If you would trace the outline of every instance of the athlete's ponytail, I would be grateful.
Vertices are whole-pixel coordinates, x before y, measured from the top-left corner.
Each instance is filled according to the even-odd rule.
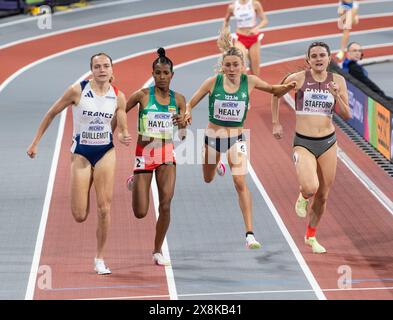
[[[224,53],[232,47],[234,47],[234,45],[231,33],[229,27],[225,27],[227,28],[222,28],[219,33],[219,36],[217,40],[217,45],[219,49],[222,53]]]
[[[230,32],[230,30],[227,26],[227,28],[222,28],[219,33],[219,36],[217,40],[217,45],[219,49],[222,53],[222,55],[219,59],[216,69],[217,72],[222,72],[222,63],[223,59],[227,56],[236,56],[240,58],[245,66],[246,65],[245,56],[241,49],[238,48],[234,46],[234,41]]]
[[[166,53],[164,48],[160,47],[157,51],[157,53],[159,57],[155,60],[154,61],[152,66],[153,70],[154,70],[157,64],[166,64],[170,66],[170,70],[173,74],[173,64],[171,60],[166,56]]]

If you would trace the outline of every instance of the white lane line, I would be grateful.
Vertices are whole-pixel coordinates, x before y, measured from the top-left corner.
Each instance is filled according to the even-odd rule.
[[[375,183],[358,167],[342,149],[338,147],[337,152],[338,157],[345,165],[371,193],[385,208],[393,216],[393,203]]]
[[[393,61],[393,55],[387,55],[383,56],[373,57],[368,58],[364,58],[361,60],[361,64],[365,66],[365,65],[369,65],[373,64],[378,63],[390,62]]]
[[[140,33],[123,36],[101,41],[90,43],[85,45],[79,46],[63,51],[54,54],[38,60],[23,67],[7,78],[4,82],[0,84],[0,93],[17,77],[24,72],[41,63],[61,56],[69,53],[88,48],[99,45],[108,44],[119,41],[129,40],[135,37],[148,35],[162,32],[166,31],[175,30],[182,28],[187,27],[194,25],[199,25],[205,23],[204,21],[196,23],[189,23],[172,27],[168,27],[162,28]],[[393,27],[379,28],[361,31],[352,32],[351,34],[354,35],[366,34],[370,33],[388,31],[393,30]],[[280,46],[286,44],[299,43],[298,39],[293,40],[284,41],[266,45],[262,45],[261,47],[271,47]],[[183,45],[196,43],[203,41],[201,40],[207,41],[212,40],[217,38],[217,36],[201,39],[183,43]],[[337,37],[341,37],[341,33],[337,33],[319,37],[319,39],[325,39]],[[308,40],[313,41],[317,37],[303,38],[301,41],[306,41]],[[295,25],[291,24],[292,25],[282,25],[281,28],[286,28],[289,26],[293,27]],[[123,60],[130,58],[137,55],[130,55]],[[145,51],[143,54],[147,52]]]
[[[174,9],[163,10],[147,14],[132,15],[126,17],[107,20],[95,23],[88,24],[47,33],[42,35],[29,37],[10,42],[2,45],[0,45],[0,50],[29,41],[37,40],[52,36],[66,33],[74,31],[81,30],[104,25],[119,22],[141,18],[164,14],[183,10],[196,9],[213,6],[221,4],[211,3],[205,6],[199,5]],[[284,27],[309,26],[315,24],[334,22],[338,20],[336,18],[335,18],[291,24],[275,26],[276,27],[268,27],[263,29],[264,32],[280,29]],[[320,5],[322,6],[301,7],[284,10],[277,10],[269,12],[269,15],[281,14],[283,11],[300,12],[307,10],[314,10],[319,7],[324,7],[327,5]],[[379,17],[392,15],[392,13],[360,15],[361,19],[368,18]],[[206,24],[222,21],[222,18],[215,18],[217,19],[212,19],[195,22],[197,24],[207,23]]]
[[[143,18],[166,14],[179,12],[187,10],[192,10],[210,7],[216,6],[222,4],[222,2],[214,2],[212,3],[204,4],[181,7],[173,9],[169,9],[128,16],[120,18],[111,19],[94,23],[92,23],[64,29],[62,30],[51,32],[41,35],[29,37],[21,39],[4,44],[0,46],[0,50],[25,42],[41,39],[52,36],[66,33],[95,27],[102,26],[114,23]]]
[[[319,285],[307,264],[289,232],[284,223],[281,217],[266,191],[254,170],[249,160],[248,162],[249,171],[252,178],[255,184],[269,208],[269,209],[282,233],[288,244],[298,263],[306,277],[318,299],[321,300],[327,300],[321,289]]]
[[[169,266],[165,266],[165,270],[168,288],[169,294],[169,296],[171,300],[178,300],[178,296],[176,287],[174,274],[173,271],[172,264]],[[152,179],[151,188],[152,194],[155,211],[156,219],[157,220],[159,216],[159,196],[155,173],[154,174]],[[167,237],[165,237],[162,248],[162,253],[165,258],[170,261],[171,261],[168,244],[167,241]]]
[[[52,15],[56,16],[68,14],[77,12],[84,11],[106,7],[143,1],[141,0],[122,0],[118,1],[112,1],[108,3],[98,4],[81,8],[75,8],[71,10],[59,12],[56,12]],[[272,15],[291,12],[312,10],[319,9],[324,9],[337,6],[336,2],[320,5],[311,5],[292,8],[267,11],[266,12],[269,16]],[[27,17],[29,18],[20,19],[0,24],[0,28],[6,27],[23,23],[38,20],[38,17]],[[204,7],[227,4],[231,4],[231,1],[218,1],[214,3],[216,4],[209,3],[198,5]],[[362,6],[366,4],[382,3],[386,2],[390,2],[393,0],[369,0],[365,1],[362,1]],[[135,16],[129,16],[131,19]]]
[[[0,94],[12,81],[25,72],[38,65],[42,63],[50,60],[70,53],[89,48],[100,45],[108,44],[113,43],[119,41],[128,40],[140,36],[144,36],[167,31],[176,30],[182,28],[187,27],[198,24],[190,24],[180,25],[173,27],[168,27],[160,29],[156,29],[148,32],[144,32],[110,39],[102,41],[95,42],[71,48],[45,57],[41,59],[35,61],[25,66],[14,73],[5,80],[0,85]],[[217,35],[212,37],[204,38],[188,42],[184,42],[184,44],[193,44],[199,42],[209,41],[217,38]],[[134,55],[130,55],[129,57],[141,55],[139,53]]]
[[[295,289],[293,290],[289,289],[287,290],[274,290],[252,291],[226,292],[215,292],[199,293],[179,294],[178,296],[179,298],[186,297],[197,297],[220,296],[243,295],[266,294],[293,294],[310,293],[314,290],[306,289]],[[356,288],[340,289],[338,288],[320,289],[324,292],[341,292],[364,291],[376,291],[393,290],[393,287],[359,287],[361,288]],[[137,299],[168,298],[170,295],[148,295],[144,296],[143,295],[139,296],[131,296],[98,298],[86,299],[81,300],[118,300]]]
[[[37,279],[39,266],[42,250],[43,243],[49,211],[51,201],[53,192],[54,183],[56,175],[58,164],[62,140],[64,135],[64,131],[68,107],[62,111],[60,115],[60,119],[53,157],[51,166],[43,208],[38,232],[36,242],[33,258],[32,264],[25,296],[25,300],[32,300],[34,297],[35,288]],[[87,72],[75,82],[79,82],[86,78],[91,72]]]
[[[51,165],[50,171],[45,198],[43,206],[39,228],[37,236],[35,248],[33,257],[32,264],[27,287],[25,297],[26,300],[33,300],[36,281],[42,249],[45,232],[49,211],[53,190],[54,182],[55,180],[62,139],[65,125],[66,116],[66,112],[63,111],[61,114],[60,119],[55,146],[54,152]]]

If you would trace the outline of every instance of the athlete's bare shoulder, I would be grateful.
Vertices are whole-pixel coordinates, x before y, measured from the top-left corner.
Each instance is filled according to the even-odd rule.
[[[120,90],[118,90],[118,98],[119,98],[125,101],[126,99],[125,94]]]
[[[142,88],[138,91],[136,92],[139,92],[140,95],[149,95],[150,89],[149,87],[145,88]]]
[[[336,73],[332,73],[333,77],[333,80],[336,82],[344,82],[345,80],[345,78],[341,75]]]
[[[82,92],[82,88],[80,83],[78,82],[79,83],[75,83],[68,88],[67,91],[72,94],[79,94],[79,96]]]
[[[303,70],[301,71],[289,74],[286,78],[283,79],[282,83],[288,83],[292,81],[296,81],[297,85],[296,86],[297,88],[301,87],[304,82],[305,78],[305,70]]]
[[[81,93],[82,95],[82,91],[81,84],[79,83],[75,83],[67,88],[67,89],[64,93],[63,98],[64,98],[68,101],[72,101],[75,105],[79,104]]]

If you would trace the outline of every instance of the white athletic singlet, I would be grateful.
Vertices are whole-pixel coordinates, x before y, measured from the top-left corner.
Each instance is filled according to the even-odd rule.
[[[103,96],[99,96],[94,93],[91,87],[90,82],[86,80],[81,83],[82,89],[81,98],[79,104],[72,107],[73,115],[73,138],[75,143],[77,139],[78,144],[91,146],[106,145],[112,143],[112,133],[111,124],[117,105],[117,89],[111,85],[107,93]]]
[[[234,6],[233,14],[236,19],[237,23],[237,28],[252,28],[256,26],[256,14],[253,3],[253,0],[249,0],[246,4],[242,4],[237,0],[236,0]]]

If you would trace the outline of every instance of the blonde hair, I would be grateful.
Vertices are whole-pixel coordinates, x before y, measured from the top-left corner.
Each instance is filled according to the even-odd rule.
[[[223,59],[227,56],[235,56],[239,57],[242,61],[244,63],[245,63],[245,59],[242,50],[234,46],[234,42],[229,28],[222,28],[219,33],[219,36],[217,40],[217,45],[219,49],[222,53],[222,56],[220,56],[216,70],[218,72],[222,72],[222,63]]]

